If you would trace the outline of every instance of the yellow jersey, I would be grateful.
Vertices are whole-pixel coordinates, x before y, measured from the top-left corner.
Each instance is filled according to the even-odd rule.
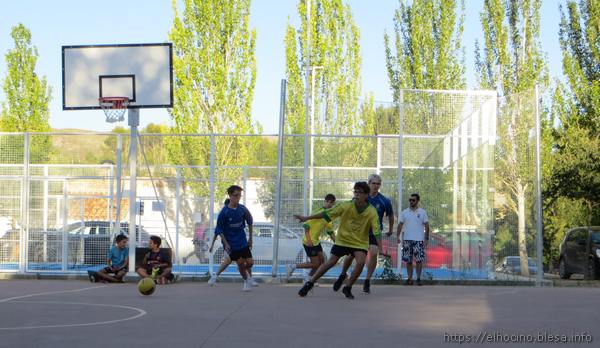
[[[325,210],[325,220],[330,221],[339,217],[340,221],[336,236],[335,244],[342,246],[360,249],[368,250],[369,246],[369,230],[372,230],[376,238],[379,238],[381,232],[379,224],[379,219],[377,211],[370,203],[363,209],[359,211],[354,201],[349,201],[337,205],[328,210]]]
[[[320,244],[320,239],[322,232],[331,233],[333,232],[333,225],[332,220],[328,221],[324,219],[319,219],[315,220],[310,220],[304,223],[303,226],[304,228],[309,230],[309,233],[313,246],[316,246]],[[304,234],[302,240],[303,244],[306,245],[307,241],[306,234]],[[322,212],[326,209],[322,208],[318,210],[313,214],[317,214]]]

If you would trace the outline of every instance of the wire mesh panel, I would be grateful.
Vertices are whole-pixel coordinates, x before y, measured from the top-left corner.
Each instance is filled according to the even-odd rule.
[[[362,128],[358,127],[345,134],[338,129],[330,130],[331,134],[285,134],[283,187],[292,186],[296,190],[282,193],[282,219],[291,214],[285,200],[303,201],[305,196],[309,197],[308,211],[316,209],[325,193],[335,193],[341,201],[350,199],[353,182],[366,180],[370,173],[380,173],[384,182],[380,192],[392,200],[396,214],[407,207],[409,194],[420,193],[421,206],[428,212],[432,235],[425,266],[428,277],[439,278],[465,277],[474,278],[488,278],[492,267],[493,205],[493,188],[496,98],[493,92],[417,91],[405,90],[399,104],[377,104],[372,114],[377,115],[371,125],[368,112],[361,116],[366,121]],[[398,239],[385,236],[382,240],[384,251],[392,256],[392,267],[398,266]],[[315,118],[317,130],[325,130],[326,119],[336,116],[318,114]],[[309,150],[307,162],[301,151],[302,141]],[[304,206],[296,205],[295,213],[303,213]],[[382,131],[388,131],[386,135],[374,135]],[[384,231],[389,231],[385,217]],[[293,130],[292,124],[284,129]],[[335,275],[335,268],[329,275]]]
[[[537,233],[536,225],[537,219],[536,202],[538,198],[536,191],[536,135],[537,99],[534,91],[528,91],[499,99],[497,127],[498,131],[498,138],[496,146],[495,171],[494,177],[496,190],[495,211],[496,216],[494,242],[493,248],[495,265],[499,278],[519,279],[536,277],[537,272],[543,272],[542,266],[537,263],[536,243]]]
[[[218,240],[213,253],[208,252],[219,213],[227,196],[226,188],[235,184],[244,189],[241,203],[248,207],[254,218],[254,271],[258,274],[270,274],[276,256],[275,273],[282,275],[286,266],[306,259],[301,242],[303,227],[293,218],[293,214],[307,214],[321,207],[325,194],[334,193],[338,201],[351,200],[355,181],[366,181],[371,173],[382,175],[381,193],[392,201],[396,219],[399,212],[407,207],[410,193],[420,193],[422,207],[427,211],[432,233],[425,266],[425,277],[450,279],[470,278],[526,279],[536,273],[536,194],[535,159],[537,100],[534,92],[526,92],[498,100],[493,92],[419,91],[404,90],[398,103],[364,103],[356,115],[348,119],[362,122],[345,122],[343,115],[332,115],[335,109],[316,108],[312,133],[305,134],[304,114],[288,113],[282,137],[263,135],[218,135],[142,134],[139,138],[135,211],[138,242],[143,247],[151,234],[161,236],[174,251],[176,272],[199,274],[214,271],[225,255]],[[7,134],[0,134],[0,270],[69,272],[100,268],[106,261],[106,253],[117,233],[128,233],[130,208],[129,136],[125,134]],[[397,272],[399,253],[395,234],[382,239],[384,253],[391,255],[391,264],[380,263],[375,276],[392,267]],[[327,255],[333,242],[324,237],[321,242]],[[236,274],[238,269],[232,264],[225,273]],[[335,267],[327,276],[336,276],[341,267]],[[384,232],[389,231],[388,220],[383,218]],[[277,156],[280,141],[283,149],[282,157]],[[279,178],[278,163],[282,166]]]

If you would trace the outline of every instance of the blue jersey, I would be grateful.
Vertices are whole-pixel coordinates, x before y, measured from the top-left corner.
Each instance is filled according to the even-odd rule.
[[[124,265],[124,261],[128,256],[129,252],[129,248],[127,246],[123,249],[118,248],[115,244],[110,249],[108,253],[108,259],[111,260],[111,266],[119,268],[127,265]]]
[[[215,233],[223,235],[229,244],[231,251],[235,251],[240,250],[248,246],[248,244],[245,229],[246,223],[251,226],[253,222],[252,216],[248,210],[244,205],[240,204],[235,208],[229,208],[228,206],[224,206],[218,216]]]
[[[380,230],[383,231],[383,217],[385,213],[388,217],[393,215],[393,209],[391,201],[386,197],[379,192],[375,197],[368,195],[368,202],[375,207],[377,211],[379,219]]]

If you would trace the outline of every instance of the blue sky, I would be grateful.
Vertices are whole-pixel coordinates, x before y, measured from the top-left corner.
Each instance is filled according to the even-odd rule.
[[[61,46],[68,45],[165,42],[171,27],[173,16],[170,0],[85,1],[79,0],[40,1],[36,0],[20,0],[16,1],[3,1],[0,16],[0,78],[4,79],[6,75],[5,53],[14,46],[10,35],[11,27],[19,23],[23,24],[31,31],[33,44],[38,48],[39,58],[36,71],[39,75],[46,76],[53,89],[51,106],[50,123],[53,128],[74,128],[101,131],[109,131],[115,125],[105,123],[102,111],[62,111]],[[256,58],[257,62],[257,77],[252,112],[253,119],[263,124],[265,134],[277,133],[280,79],[284,78],[285,68],[283,37],[288,20],[293,24],[299,23],[296,0],[253,0],[251,10],[251,26],[257,30]],[[384,30],[393,33],[393,16],[399,2],[395,0],[349,0],[355,20],[361,30],[362,72],[363,95],[372,91],[377,101],[392,101],[386,72],[383,39]],[[562,79],[561,55],[558,41],[559,5],[562,1],[547,0],[542,2],[542,47],[547,55],[551,77]],[[477,38],[481,41],[481,28],[479,17],[483,0],[467,0],[465,31],[463,38],[466,56],[468,87],[475,88],[473,56],[474,43]],[[170,124],[168,112],[156,109],[142,109],[141,114],[141,126],[151,123]],[[4,93],[0,91],[0,100],[4,100]]]

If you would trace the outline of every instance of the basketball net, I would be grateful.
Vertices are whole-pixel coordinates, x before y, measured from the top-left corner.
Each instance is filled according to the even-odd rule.
[[[129,103],[129,98],[125,97],[100,97],[99,102],[100,106],[104,112],[106,117],[106,122],[111,123],[119,122],[124,120],[124,114],[128,107]]]

